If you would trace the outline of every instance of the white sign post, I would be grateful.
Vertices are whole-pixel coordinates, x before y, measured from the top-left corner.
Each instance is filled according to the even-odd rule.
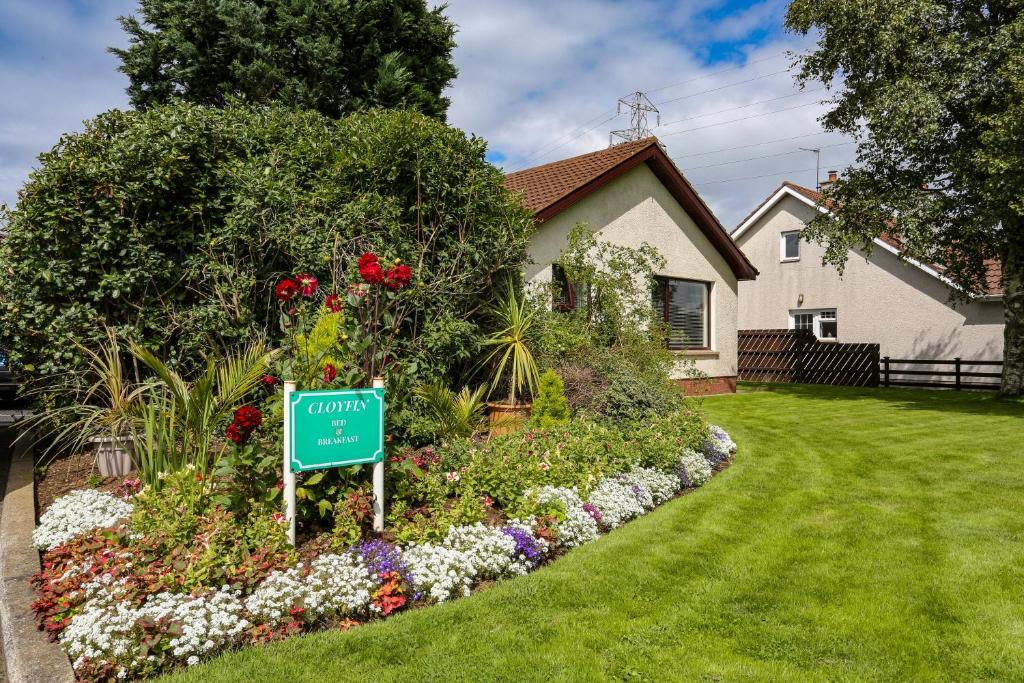
[[[296,540],[296,476],[291,467],[291,429],[292,429],[289,406],[291,395],[296,389],[296,383],[292,381],[284,381],[284,411],[283,424],[284,436],[283,459],[283,476],[284,488],[283,492],[286,506],[286,521],[288,525],[287,537],[290,544],[294,547]]]
[[[382,457],[379,461],[374,463],[373,476],[373,491],[374,499],[373,503],[374,521],[374,530],[381,533],[384,529],[384,460]],[[378,377],[373,379],[372,385],[374,389],[384,389],[385,383],[383,377]]]

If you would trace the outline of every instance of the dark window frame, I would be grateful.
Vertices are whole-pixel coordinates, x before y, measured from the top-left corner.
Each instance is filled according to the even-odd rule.
[[[708,351],[713,350],[711,346],[713,317],[712,310],[712,294],[713,282],[686,278],[663,276],[657,276],[655,279],[658,287],[660,288],[662,301],[661,322],[669,326],[669,293],[670,289],[667,285],[672,282],[684,282],[702,285],[705,287],[705,328],[704,332],[705,340],[705,346],[688,346],[684,344],[672,343],[670,339],[665,341],[669,350],[688,351]]]
[[[569,280],[564,267],[557,263],[552,263],[552,281],[553,285],[551,306],[553,311],[562,312],[568,312],[580,310],[581,306],[577,299],[575,290],[578,285]],[[586,295],[585,310],[589,311],[592,305],[593,297],[589,284],[583,284]],[[559,297],[559,288],[564,292],[564,297]]]

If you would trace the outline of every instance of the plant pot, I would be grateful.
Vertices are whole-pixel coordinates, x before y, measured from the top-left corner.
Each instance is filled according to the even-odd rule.
[[[114,438],[110,437],[93,437],[89,442],[97,444],[96,461],[99,473],[102,477],[119,477],[127,474],[133,470],[133,442],[131,437]]]
[[[524,425],[530,416],[532,405],[527,403],[519,404],[488,403],[489,427],[490,436],[499,436],[516,431]]]

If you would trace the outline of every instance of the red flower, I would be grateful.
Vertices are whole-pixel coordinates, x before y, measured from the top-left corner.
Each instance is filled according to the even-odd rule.
[[[309,274],[302,273],[296,275],[296,279],[300,288],[300,292],[303,297],[311,297],[316,292],[318,285],[317,278]]]
[[[337,371],[334,365],[330,363],[324,364],[323,373],[323,382],[326,384],[333,382],[337,375]]]
[[[244,429],[253,430],[262,425],[263,417],[261,412],[257,408],[250,406],[242,406],[234,412],[234,422]]]
[[[267,374],[269,375],[264,375],[261,379],[261,383],[266,387],[272,387],[276,385],[279,381],[275,376]]]
[[[325,304],[330,312],[337,313],[342,310],[342,299],[337,293],[333,293],[326,297]]]
[[[275,286],[275,297],[282,301],[288,301],[294,297],[298,292],[298,286],[296,282],[286,277]]]
[[[386,274],[387,286],[394,291],[408,286],[411,282],[413,275],[412,269],[408,266],[404,264],[400,264],[394,268],[388,270]]]
[[[241,428],[236,423],[232,422],[228,427],[226,431],[226,437],[235,444],[241,444],[245,439]]]
[[[382,282],[384,278],[384,272],[380,265],[376,255],[368,252],[363,254],[358,261],[358,268],[361,278],[368,284],[378,284]]]

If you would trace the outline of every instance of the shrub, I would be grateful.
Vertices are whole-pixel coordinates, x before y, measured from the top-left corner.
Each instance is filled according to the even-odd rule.
[[[540,428],[549,428],[564,424],[569,420],[569,406],[565,396],[564,385],[562,380],[557,373],[549,369],[541,375],[538,394],[533,403],[531,414],[531,423]]]
[[[0,347],[10,351],[10,362],[32,375],[48,377],[51,400],[59,400],[59,381],[76,378],[86,361],[72,350],[78,341],[91,348],[101,340],[105,324],[172,365],[196,366],[210,349],[226,348],[260,333],[279,340],[272,287],[283,273],[306,272],[341,281],[362,252],[382,249],[418,266],[415,304],[402,329],[401,357],[417,361],[421,378],[432,379],[461,368],[479,346],[481,310],[490,302],[494,281],[521,268],[533,218],[504,187],[503,173],[485,160],[485,143],[427,117],[409,111],[372,111],[337,120],[276,106],[215,109],[179,104],[142,111],[111,111],[88,121],[83,132],[67,135],[41,158],[8,218],[7,234],[0,244]]]

